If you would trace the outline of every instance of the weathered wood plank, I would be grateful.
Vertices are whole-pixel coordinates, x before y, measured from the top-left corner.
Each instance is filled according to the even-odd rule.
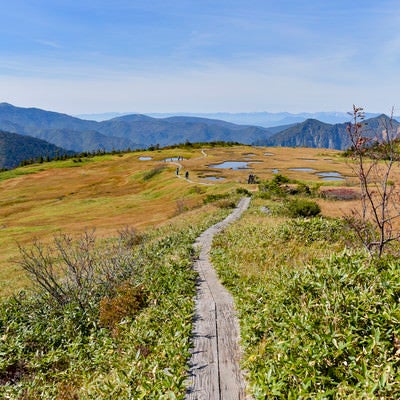
[[[239,333],[239,328],[236,317],[231,304],[219,304],[217,307],[217,333],[220,379],[220,398],[226,400],[236,400],[245,398],[245,389],[244,380],[239,365],[240,360]]]
[[[192,356],[189,363],[189,373],[188,386],[186,400],[228,400],[245,399],[245,383],[243,375],[239,367],[240,355],[239,337],[240,337],[239,325],[237,320],[232,297],[219,281],[209,259],[209,253],[214,235],[238,218],[249,205],[250,199],[246,198],[241,200],[238,207],[223,221],[210,228],[201,235],[196,242],[196,246],[201,248],[200,254],[193,267],[198,273],[197,290],[193,334],[193,341]]]

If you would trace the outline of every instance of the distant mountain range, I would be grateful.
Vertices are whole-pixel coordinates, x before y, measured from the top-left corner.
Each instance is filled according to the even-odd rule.
[[[151,113],[146,115],[156,118],[166,118],[178,115],[189,117],[194,117],[223,120],[232,123],[244,125],[254,125],[269,128],[284,125],[290,125],[302,122],[308,119],[316,119],[323,122],[332,124],[348,122],[350,118],[349,114],[345,112],[326,112],[304,113],[297,113],[297,114],[285,112],[274,113],[264,112],[232,113],[225,113],[221,112],[219,113]],[[77,115],[79,118],[98,121],[102,121],[131,114],[132,113],[114,113],[110,112],[99,114],[85,114]],[[379,115],[378,113],[367,113],[366,118],[373,118]]]
[[[0,131],[0,169],[11,169],[16,167],[23,161],[31,159],[40,159],[40,157],[52,159],[53,158],[65,154],[70,154],[72,153],[65,150],[43,140],[31,137],[8,132]]]
[[[269,146],[291,146],[316,147],[336,149],[346,149],[350,145],[346,130],[347,124],[342,122],[333,124],[314,119],[307,119],[297,123],[292,121],[308,114],[295,114],[283,113],[275,114],[263,113],[213,114],[223,117],[229,115],[249,119],[254,123],[256,115],[273,117],[291,123],[267,128],[254,125],[241,125],[219,119],[213,119],[195,116],[173,116],[158,118],[140,114],[125,115],[103,121],[86,120],[59,113],[33,108],[20,108],[7,103],[0,103],[0,131],[11,132],[44,140],[48,143],[43,145],[42,156],[46,156],[50,150],[49,143],[57,147],[54,151],[64,151],[68,150],[78,152],[103,150],[107,151],[146,148],[152,145],[164,146],[186,142],[226,141]],[[10,138],[0,143],[0,152],[3,156],[0,167],[5,168],[10,165],[18,165],[10,162],[13,156],[17,160],[37,157],[36,149],[31,154],[24,149],[33,149],[33,142],[22,144],[21,138]],[[378,115],[365,121],[366,125],[365,133],[371,136],[382,136],[389,117],[382,115]],[[326,118],[350,119],[349,115],[342,113],[316,113]],[[21,156],[15,156],[17,146],[24,146],[20,151]],[[393,121],[397,130],[399,125],[398,121]]]
[[[0,103],[0,129],[46,140],[60,147],[78,152],[102,149],[109,151],[113,149],[142,148],[158,144],[162,146],[185,142],[226,141],[238,142],[249,144],[274,134],[263,127],[239,125],[220,120],[182,116],[163,118],[155,118],[138,114],[127,115],[100,122],[81,119],[64,114],[46,111],[35,108],[21,108],[5,103]]]

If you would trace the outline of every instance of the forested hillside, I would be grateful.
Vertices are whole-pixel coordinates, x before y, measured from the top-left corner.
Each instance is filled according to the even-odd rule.
[[[0,131],[0,169],[10,169],[19,165],[22,161],[29,160],[41,160],[52,159],[57,156],[65,154],[74,154],[72,152],[56,146],[43,140],[31,137],[8,132]]]

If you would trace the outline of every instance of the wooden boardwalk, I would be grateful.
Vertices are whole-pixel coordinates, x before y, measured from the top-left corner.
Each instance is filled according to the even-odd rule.
[[[245,393],[245,381],[242,372],[239,367],[241,353],[239,343],[240,333],[232,296],[222,285],[218,279],[215,271],[210,263],[209,256],[213,236],[229,224],[239,218],[242,212],[248,208],[251,199],[246,197],[241,200],[237,208],[224,220],[205,231],[197,240],[195,245],[201,249],[199,258],[195,261],[194,268],[199,273],[196,301],[195,315],[193,333],[193,347],[191,351],[190,367],[186,400],[222,400],[251,399]]]

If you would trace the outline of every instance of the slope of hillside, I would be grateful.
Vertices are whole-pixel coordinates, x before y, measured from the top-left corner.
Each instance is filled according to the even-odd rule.
[[[9,169],[14,168],[20,164],[23,160],[38,159],[41,157],[51,159],[58,155],[67,154],[71,154],[74,152],[70,152],[60,147],[58,147],[46,141],[28,136],[8,132],[0,131],[0,169]]]
[[[40,131],[37,135],[37,137],[59,146],[61,146],[67,149],[72,149],[76,152],[90,152],[98,150],[104,150],[108,152],[114,150],[143,148],[143,145],[135,143],[127,138],[119,137],[111,137],[103,134],[97,131],[79,131],[63,128],[65,129],[53,129]]]

